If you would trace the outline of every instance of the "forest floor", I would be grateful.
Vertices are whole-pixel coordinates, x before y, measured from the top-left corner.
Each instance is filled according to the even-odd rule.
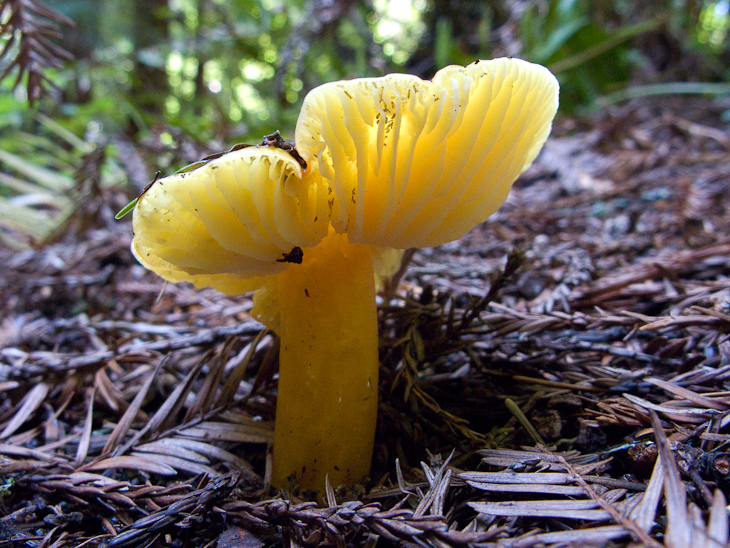
[[[247,547],[308,544],[532,547],[582,545],[727,546],[730,476],[730,124],[722,118],[730,102],[695,98],[639,100],[588,120],[561,119],[538,161],[520,178],[500,212],[458,242],[416,252],[398,286],[380,301],[381,365],[379,425],[371,480],[353,490],[335,489],[314,503],[295,490],[284,498],[267,486],[267,450],[273,435],[277,341],[249,316],[251,299],[167,284],[137,265],[130,254],[131,225],[112,218],[125,196],[116,189],[81,205],[94,214],[55,243],[25,251],[0,251],[0,546],[190,546]]]

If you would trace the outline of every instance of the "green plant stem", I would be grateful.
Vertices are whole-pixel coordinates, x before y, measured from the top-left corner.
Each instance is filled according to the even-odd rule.
[[[666,22],[669,18],[669,14],[663,13],[651,20],[645,21],[621,28],[601,42],[577,54],[564,58],[549,65],[549,69],[555,74],[580,66],[600,55],[609,51],[628,40],[643,33],[653,30]]]

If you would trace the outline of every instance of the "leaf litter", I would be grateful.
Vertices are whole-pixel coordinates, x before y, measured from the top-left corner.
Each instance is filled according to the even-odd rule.
[[[331,485],[319,498],[292,488],[279,494],[268,487],[276,391],[277,339],[250,317],[251,300],[180,285],[165,285],[131,259],[129,225],[108,223],[122,195],[97,208],[98,221],[43,248],[19,251],[0,248],[5,268],[0,278],[0,544],[31,546],[331,546],[522,547],[571,545],[725,546],[729,543],[727,503],[730,468],[730,233],[728,128],[718,121],[727,101],[642,99],[588,121],[562,120],[539,160],[520,178],[502,210],[459,242],[409,254],[410,266],[379,302],[381,345],[380,416],[371,478],[350,490]]]

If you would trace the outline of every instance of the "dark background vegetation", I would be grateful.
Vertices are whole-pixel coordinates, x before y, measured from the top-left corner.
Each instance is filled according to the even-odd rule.
[[[5,70],[0,99],[0,233],[5,244],[18,248],[56,238],[85,196],[99,190],[88,177],[103,187],[129,183],[131,197],[160,170],[164,175],[202,157],[240,142],[256,142],[277,128],[290,139],[301,102],[307,91],[325,81],[402,71],[428,78],[445,64],[467,64],[477,59],[513,55],[549,66],[561,81],[561,115],[590,113],[634,95],[677,92],[728,93],[728,2],[711,0],[643,1],[534,0],[505,2],[474,0],[293,0],[45,0],[3,0],[4,50],[0,68]]]

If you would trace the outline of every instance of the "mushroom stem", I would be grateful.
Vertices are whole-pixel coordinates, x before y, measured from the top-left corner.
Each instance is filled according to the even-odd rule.
[[[294,475],[303,489],[324,491],[326,475],[333,485],[356,483],[368,474],[372,455],[377,413],[378,367],[378,337],[374,274],[370,246],[350,244],[346,234],[336,234],[330,228],[330,234],[315,247],[305,250],[302,264],[294,266],[277,276],[278,296],[280,307],[280,370],[276,416],[272,484],[283,489],[290,485],[289,478]]]

